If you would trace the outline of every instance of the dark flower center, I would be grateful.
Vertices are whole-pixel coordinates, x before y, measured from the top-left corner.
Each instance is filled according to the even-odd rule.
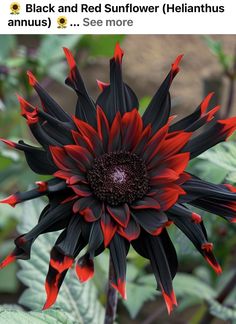
[[[14,4],[16,5],[13,5],[13,9],[16,10],[18,9],[18,5]]]
[[[64,24],[65,23],[65,19],[63,18],[61,18],[60,21],[61,24]]]
[[[95,159],[92,167],[89,171],[87,176],[91,187],[94,193],[100,200],[105,201],[112,206],[116,206],[125,203],[131,203],[136,200],[142,198],[146,193],[149,187],[149,181],[145,164],[137,155],[126,152],[120,152],[116,153],[107,153]]]

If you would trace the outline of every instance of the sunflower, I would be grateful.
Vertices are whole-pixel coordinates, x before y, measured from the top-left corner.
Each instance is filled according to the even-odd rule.
[[[20,4],[17,2],[13,2],[13,4],[12,2],[10,6],[11,14],[19,14],[20,12],[20,8],[21,10]]]
[[[66,28],[67,22],[67,18],[65,16],[61,16],[57,18],[58,28]]]
[[[138,110],[138,100],[134,92],[122,79],[122,62],[123,52],[117,43],[114,55],[110,62],[110,84],[97,81],[101,92],[95,103],[88,93],[71,52],[65,48],[64,50],[70,69],[66,84],[74,90],[78,97],[74,116],[68,115],[43,88],[32,73],[28,72],[29,82],[41,99],[43,110],[38,109],[19,96],[21,114],[26,120],[31,131],[41,147],[34,147],[21,141],[17,143],[3,139],[4,144],[24,152],[30,168],[38,174],[51,175],[51,180],[44,182],[37,182],[35,188],[24,193],[18,192],[0,202],[14,206],[19,203],[42,196],[48,196],[49,202],[42,212],[37,225],[27,233],[16,238],[14,251],[0,264],[1,269],[16,259],[29,259],[32,245],[39,235],[47,232],[62,231],[51,251],[51,256],[45,285],[47,298],[44,309],[50,307],[55,301],[68,269],[76,262],[75,270],[82,283],[94,276],[94,258],[108,248],[113,269],[111,284],[125,299],[126,295],[126,258],[130,245],[143,257],[149,260],[158,286],[162,293],[169,313],[177,303],[172,285],[178,264],[175,249],[168,234],[168,225],[175,224],[190,240],[217,274],[221,273],[221,268],[213,254],[213,244],[208,240],[202,217],[189,209],[190,205],[198,207],[211,213],[219,215],[232,223],[236,222],[236,188],[230,185],[212,184],[184,171],[190,160],[218,143],[227,139],[236,128],[236,117],[218,121],[216,114],[220,107],[209,108],[212,92],[203,100],[193,113],[181,120],[173,123],[173,118],[170,114],[171,104],[169,89],[178,72],[182,55],[177,57],[165,79],[147,107],[142,117]],[[198,129],[207,123],[208,127],[199,133]],[[86,246],[86,253],[80,255]]]

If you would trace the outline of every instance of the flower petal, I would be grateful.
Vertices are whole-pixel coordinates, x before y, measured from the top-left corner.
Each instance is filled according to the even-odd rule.
[[[165,213],[156,211],[157,210],[151,209],[146,209],[144,210],[138,210],[132,211],[132,216],[136,221],[144,230],[153,235],[159,235],[162,230],[168,220],[168,219]]]
[[[67,59],[70,70],[69,75],[66,80],[65,83],[73,89],[76,93],[78,97],[77,105],[76,106],[76,117],[80,119],[89,123],[90,125],[95,126],[96,124],[96,114],[95,105],[93,101],[88,94],[85,86],[77,66],[71,52],[67,48],[63,48]]]
[[[112,218],[106,210],[104,210],[101,217],[101,225],[103,233],[104,241],[104,246],[107,247],[110,243],[110,242],[115,234],[117,229],[117,225],[113,220]]]
[[[129,208],[127,204],[125,204],[121,206],[107,206],[107,209],[109,213],[117,223],[121,225],[121,226],[126,228],[128,224],[130,217],[130,212]]]

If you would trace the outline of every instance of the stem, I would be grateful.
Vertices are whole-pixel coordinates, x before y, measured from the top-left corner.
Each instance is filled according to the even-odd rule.
[[[118,295],[116,289],[113,288],[110,284],[111,279],[114,277],[114,270],[113,265],[111,260],[110,258],[109,267],[109,276],[108,280],[107,297],[106,307],[105,314],[104,324],[112,324],[115,322],[117,307]]]
[[[225,300],[230,294],[234,289],[236,285],[236,272],[219,293],[215,300],[222,304]],[[214,316],[209,313],[208,310],[207,310],[205,314],[204,314],[200,323],[201,324],[210,324],[211,322],[214,318]]]

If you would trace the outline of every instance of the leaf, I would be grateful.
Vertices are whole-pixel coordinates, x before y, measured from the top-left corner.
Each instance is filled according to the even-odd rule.
[[[127,300],[122,300],[122,302],[127,309],[132,319],[136,317],[145,302],[149,301],[154,300],[159,293],[156,289],[156,285],[155,280],[153,275],[146,275],[142,272],[140,273],[139,269],[129,262],[127,269]]]
[[[210,300],[212,301],[209,301],[210,308],[209,310],[211,314],[223,320],[228,321],[236,320],[236,305],[235,305],[232,307],[225,306],[214,300]]]
[[[204,38],[209,48],[212,52],[217,58],[219,62],[222,66],[224,70],[228,70],[232,61],[232,58],[224,52],[224,50],[221,42],[220,41],[216,41],[210,37],[209,36],[205,36]]]
[[[144,303],[148,301],[154,300],[156,296],[158,293],[155,289],[155,283],[151,284],[143,283],[139,281],[137,281],[137,283],[127,281],[127,296],[128,296],[127,300],[122,300],[122,301],[124,305],[127,309],[132,319],[134,319],[137,315],[141,309]],[[150,276],[153,277],[153,275]]]
[[[97,299],[97,291],[93,283],[89,282],[84,284],[80,284],[72,268],[68,273],[62,286],[56,303],[54,307],[59,307],[73,323],[94,324],[98,324],[103,323],[104,316],[104,312],[103,308]],[[19,280],[29,287],[21,296],[19,302],[23,305],[28,307],[33,310],[41,309],[45,301],[46,296],[44,289],[44,283],[48,268],[50,250],[55,241],[58,236],[58,232],[54,232],[56,233],[44,234],[37,239],[33,246],[30,260],[25,261],[21,260],[19,263],[22,269],[18,274]],[[28,202],[23,205],[23,210],[21,222],[19,229],[19,233],[24,233],[30,230],[36,223],[39,215],[44,206],[42,200],[38,199],[33,201]]]
[[[191,161],[190,162],[187,168],[187,172],[191,173],[207,181],[209,181],[213,183],[220,183],[224,180],[228,173],[228,171],[224,169],[217,165],[215,165],[211,162],[206,160],[204,160],[199,157],[200,158],[196,158]]]
[[[188,295],[192,297],[196,297],[200,300],[212,301],[216,294],[216,292],[206,283],[192,275],[188,274],[181,274],[179,272],[173,282],[174,286],[174,289],[178,298],[180,296],[184,296]]]
[[[28,312],[28,313],[20,310],[14,309],[5,308],[0,306],[0,324],[15,324],[13,323],[22,324],[32,324],[30,323],[37,324],[72,324],[73,322],[69,320],[69,318],[59,310],[50,310],[42,312]]]
[[[208,161],[220,167],[229,172],[236,172],[236,146],[235,142],[231,141],[227,142],[224,142],[217,145],[205,152],[199,156],[200,159]]]

